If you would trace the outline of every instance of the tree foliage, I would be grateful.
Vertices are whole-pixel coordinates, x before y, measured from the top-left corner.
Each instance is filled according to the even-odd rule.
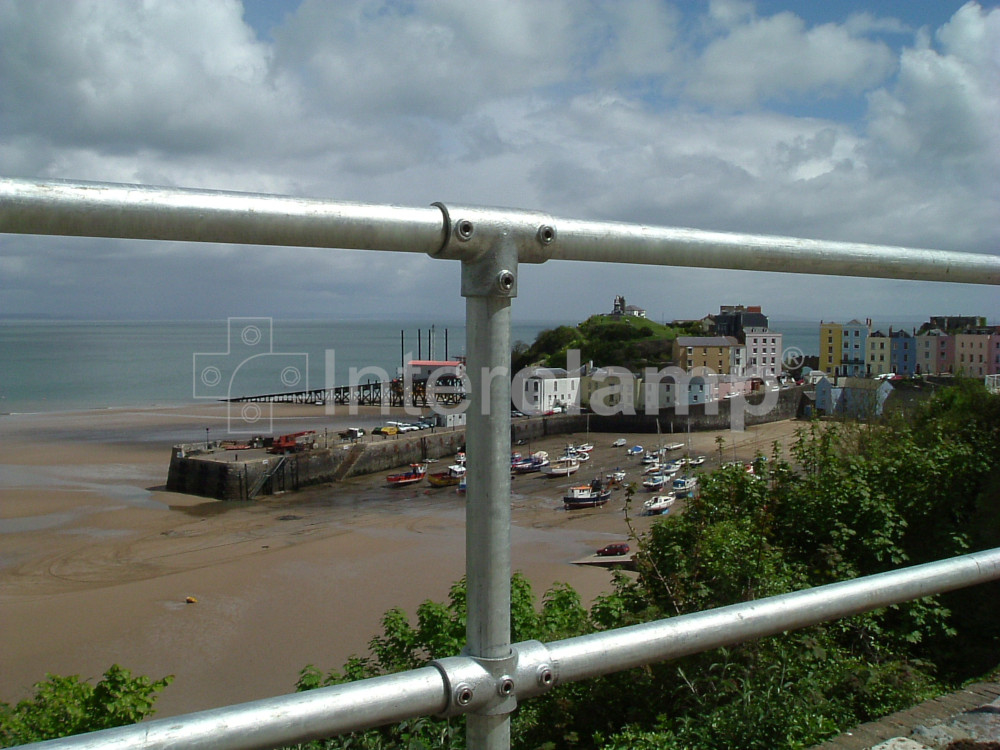
[[[95,685],[76,677],[48,674],[45,680],[34,685],[34,695],[14,705],[0,703],[0,746],[7,747],[136,723],[153,713],[157,694],[173,680],[172,675],[154,681],[144,676],[133,677],[128,670],[116,664],[110,667]]]

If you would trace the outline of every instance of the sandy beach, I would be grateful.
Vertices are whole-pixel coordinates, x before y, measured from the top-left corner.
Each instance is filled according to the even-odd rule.
[[[157,703],[161,717],[291,692],[301,667],[338,668],[350,654],[364,654],[385,610],[398,606],[411,615],[420,601],[445,599],[450,585],[464,574],[464,500],[450,488],[387,488],[381,474],[244,503],[226,503],[164,491],[171,445],[225,434],[226,407],[214,405],[175,408],[0,416],[4,455],[0,463],[0,620],[4,643],[0,656],[0,701],[23,699],[47,672],[97,678],[112,662],[153,677],[176,675]],[[572,482],[529,475],[513,479],[513,565],[530,579],[539,598],[554,582],[569,582],[587,602],[610,588],[606,569],[571,564],[606,543],[628,538],[621,492],[605,508],[568,512],[562,509],[562,492]],[[319,406],[275,407],[276,432],[378,423],[377,410],[354,417],[327,416]],[[748,459],[795,432],[796,422],[783,422],[727,433],[724,460]],[[638,462],[609,445],[618,435],[591,434],[595,455],[573,480],[622,466],[638,477]],[[691,433],[691,451],[709,456],[705,469],[718,465],[717,433]],[[567,442],[584,442],[583,434],[541,440],[529,448],[557,454]],[[651,444],[656,436],[628,436],[630,441]],[[639,531],[654,519],[638,518]]]

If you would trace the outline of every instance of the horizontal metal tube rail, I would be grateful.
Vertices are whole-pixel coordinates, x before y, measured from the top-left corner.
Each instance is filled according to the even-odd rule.
[[[1000,548],[985,551],[754,601],[560,641],[548,644],[549,654],[556,668],[558,682],[576,681],[659,661],[663,661],[809,626],[977,584],[1000,580]]]
[[[559,240],[552,245],[552,259],[763,271],[957,282],[1000,285],[1000,257],[992,255],[820,240],[679,228],[650,227],[611,222],[561,220],[557,223]]]
[[[442,712],[448,702],[442,673],[432,666],[416,670],[173,717],[26,745],[37,749],[138,750],[261,750],[328,737]]]
[[[462,259],[482,251],[476,240],[453,244],[455,255],[441,254],[452,238],[446,208],[442,205],[419,208],[358,204],[257,194],[83,182],[0,179],[0,232],[357,249],[415,252]],[[474,216],[507,218],[520,233],[531,237],[544,228],[550,230],[544,243],[521,256],[521,262],[543,262],[549,259],[891,278],[1000,285],[1000,256],[853,243],[555,218],[532,212],[509,209],[469,209]]]
[[[442,248],[446,235],[441,209],[435,207],[415,208],[342,202],[259,194],[102,183],[0,179],[0,232],[17,233],[266,245],[379,250],[433,254]]]
[[[552,664],[555,684],[578,681],[642,665],[673,659],[865,612],[927,596],[1000,579],[1000,552],[999,548],[769,598],[550,643],[546,646],[514,645],[515,652],[543,651],[542,660]],[[39,750],[115,750],[185,748],[215,748],[221,750],[258,750],[442,712],[447,701],[447,668],[428,668],[275,698],[40,743],[30,746]],[[441,661],[460,665],[469,659],[455,658]]]

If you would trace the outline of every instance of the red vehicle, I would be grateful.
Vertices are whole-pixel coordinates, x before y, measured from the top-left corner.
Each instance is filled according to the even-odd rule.
[[[616,556],[625,555],[630,552],[630,546],[626,543],[611,543],[597,550],[596,554],[602,556]]]
[[[278,436],[274,439],[271,446],[267,448],[267,453],[278,454],[284,454],[297,452],[315,447],[315,440],[316,432],[312,430]]]

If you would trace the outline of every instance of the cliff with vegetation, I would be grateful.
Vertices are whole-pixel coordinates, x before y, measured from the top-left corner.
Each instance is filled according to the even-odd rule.
[[[595,315],[576,326],[561,326],[540,332],[534,343],[516,342],[512,352],[512,368],[515,372],[532,365],[565,368],[567,364],[567,351],[580,350],[580,363],[593,362],[596,367],[616,365],[636,372],[648,367],[661,368],[671,360],[673,343],[677,336],[700,335],[700,331],[694,331],[688,326],[663,325],[647,319],[628,316]]]

